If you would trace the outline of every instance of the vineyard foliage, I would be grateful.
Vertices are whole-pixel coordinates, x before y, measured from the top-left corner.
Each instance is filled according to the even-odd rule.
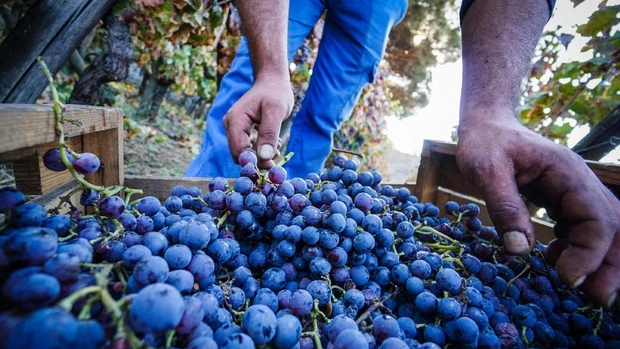
[[[124,81],[108,83],[105,87],[99,105],[122,108],[129,119],[126,124],[132,136],[141,125],[159,125],[162,118],[182,119],[188,129],[187,134],[195,133],[195,143],[199,142],[201,130],[204,126],[204,115],[217,91],[220,78],[229,68],[241,35],[239,16],[231,0],[118,0],[112,11],[130,28],[135,56],[129,77]],[[334,142],[334,148],[365,155],[360,160],[362,168],[386,170],[385,153],[389,144],[385,130],[386,116],[408,117],[426,105],[431,92],[432,68],[442,63],[456,61],[459,57],[458,0],[410,1],[407,15],[393,30],[375,82],[365,88],[351,117],[336,136]],[[619,34],[617,29],[619,5],[610,5],[604,0],[586,23],[579,23],[577,33],[589,39],[581,51],[591,53],[590,58],[583,61],[561,61],[561,55],[571,43],[572,36],[565,33],[568,28],[555,28],[542,36],[529,81],[524,86],[522,107],[520,114],[522,122],[532,129],[559,142],[565,143],[572,130],[579,125],[595,126],[618,104],[620,84],[618,77]],[[320,40],[322,25],[320,21],[300,49],[291,66],[291,78],[299,106],[311,74],[313,62]],[[4,38],[33,1],[7,1],[0,5],[0,39]],[[86,64],[90,64],[106,51],[106,31],[102,23],[84,42],[79,51]],[[80,72],[68,61],[57,78],[57,85],[63,99],[67,101]],[[578,7],[583,1],[573,0],[573,6]],[[288,129],[285,124],[283,139]]]
[[[607,1],[601,1],[597,10],[590,16],[588,22],[577,25],[576,32],[588,40],[580,51],[588,54],[589,58],[582,61],[577,60],[561,61],[561,53],[567,49],[575,37],[564,32],[565,28],[555,28],[544,35],[541,39],[536,61],[534,62],[530,77],[525,87],[523,107],[520,116],[522,122],[532,129],[545,136],[565,144],[572,130],[577,126],[595,126],[617,106],[620,99],[620,34],[618,30],[620,5],[607,6]],[[581,1],[573,1],[577,7]]]

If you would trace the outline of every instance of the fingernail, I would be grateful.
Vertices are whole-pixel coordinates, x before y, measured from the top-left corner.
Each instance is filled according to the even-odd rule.
[[[524,254],[530,251],[530,246],[527,238],[524,233],[517,231],[510,231],[503,234],[503,239],[506,246],[509,252],[515,254]]]
[[[262,159],[267,160],[271,160],[274,156],[274,150],[272,146],[268,144],[265,144],[261,146],[259,150],[259,157]]]
[[[584,276],[579,277],[573,284],[573,285],[569,287],[573,289],[577,288],[582,285],[586,278],[585,274]],[[614,297],[615,299],[615,296]]]
[[[607,306],[610,307],[614,306],[614,304],[617,298],[617,294],[615,291],[609,298],[607,302]]]

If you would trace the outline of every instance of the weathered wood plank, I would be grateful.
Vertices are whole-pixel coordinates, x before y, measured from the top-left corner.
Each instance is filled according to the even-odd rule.
[[[55,129],[55,117],[51,105],[11,104],[0,104],[0,144],[0,161],[4,156],[9,157],[10,152],[35,146],[57,140]],[[63,126],[66,136],[70,137],[112,129],[117,129],[122,123],[122,109],[75,105],[66,105],[62,115],[66,121]]]
[[[416,181],[415,194],[421,202],[435,202],[437,198],[437,193],[441,168],[441,163],[433,152],[432,147],[432,142],[425,139],[422,153],[421,154],[420,164]]]
[[[191,187],[196,186],[202,189],[203,193],[208,192],[208,184],[211,178],[194,178],[186,177],[182,178],[170,177],[160,177],[144,176],[126,175],[124,179],[124,185],[129,188],[139,189],[143,189],[143,196],[149,195],[157,197],[161,200],[165,200],[169,195],[170,197],[171,189],[176,185],[182,185],[188,188]],[[138,194],[134,197],[140,197]]]

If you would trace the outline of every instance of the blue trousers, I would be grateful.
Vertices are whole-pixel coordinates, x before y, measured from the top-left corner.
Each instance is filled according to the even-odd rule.
[[[289,62],[319,19],[325,12],[325,24],[311,78],[301,106],[293,120],[286,152],[294,152],[294,156],[285,165],[289,178],[298,177],[305,178],[311,171],[320,174],[331,151],[333,134],[339,130],[345,120],[349,118],[365,84],[373,81],[380,62],[383,56],[391,28],[403,19],[407,9],[407,0],[290,0],[288,31],[288,56]],[[247,42],[243,37],[230,69],[223,77],[219,90],[207,115],[206,127],[199,154],[188,167],[185,177],[216,177],[237,178],[242,167],[234,163],[230,153],[222,120],[228,109],[253,85],[253,74]]]

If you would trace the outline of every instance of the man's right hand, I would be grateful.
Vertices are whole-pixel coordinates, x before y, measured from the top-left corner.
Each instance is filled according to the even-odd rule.
[[[234,161],[237,162],[240,153],[248,149],[254,150],[257,154],[259,161],[259,168],[267,169],[273,166],[273,158],[279,154],[278,143],[280,130],[282,123],[291,113],[294,102],[294,97],[288,76],[280,78],[266,78],[256,81],[251,89],[238,100],[229,110],[223,120],[227,135],[229,147]],[[258,126],[258,135],[255,141],[251,140],[253,128]]]

